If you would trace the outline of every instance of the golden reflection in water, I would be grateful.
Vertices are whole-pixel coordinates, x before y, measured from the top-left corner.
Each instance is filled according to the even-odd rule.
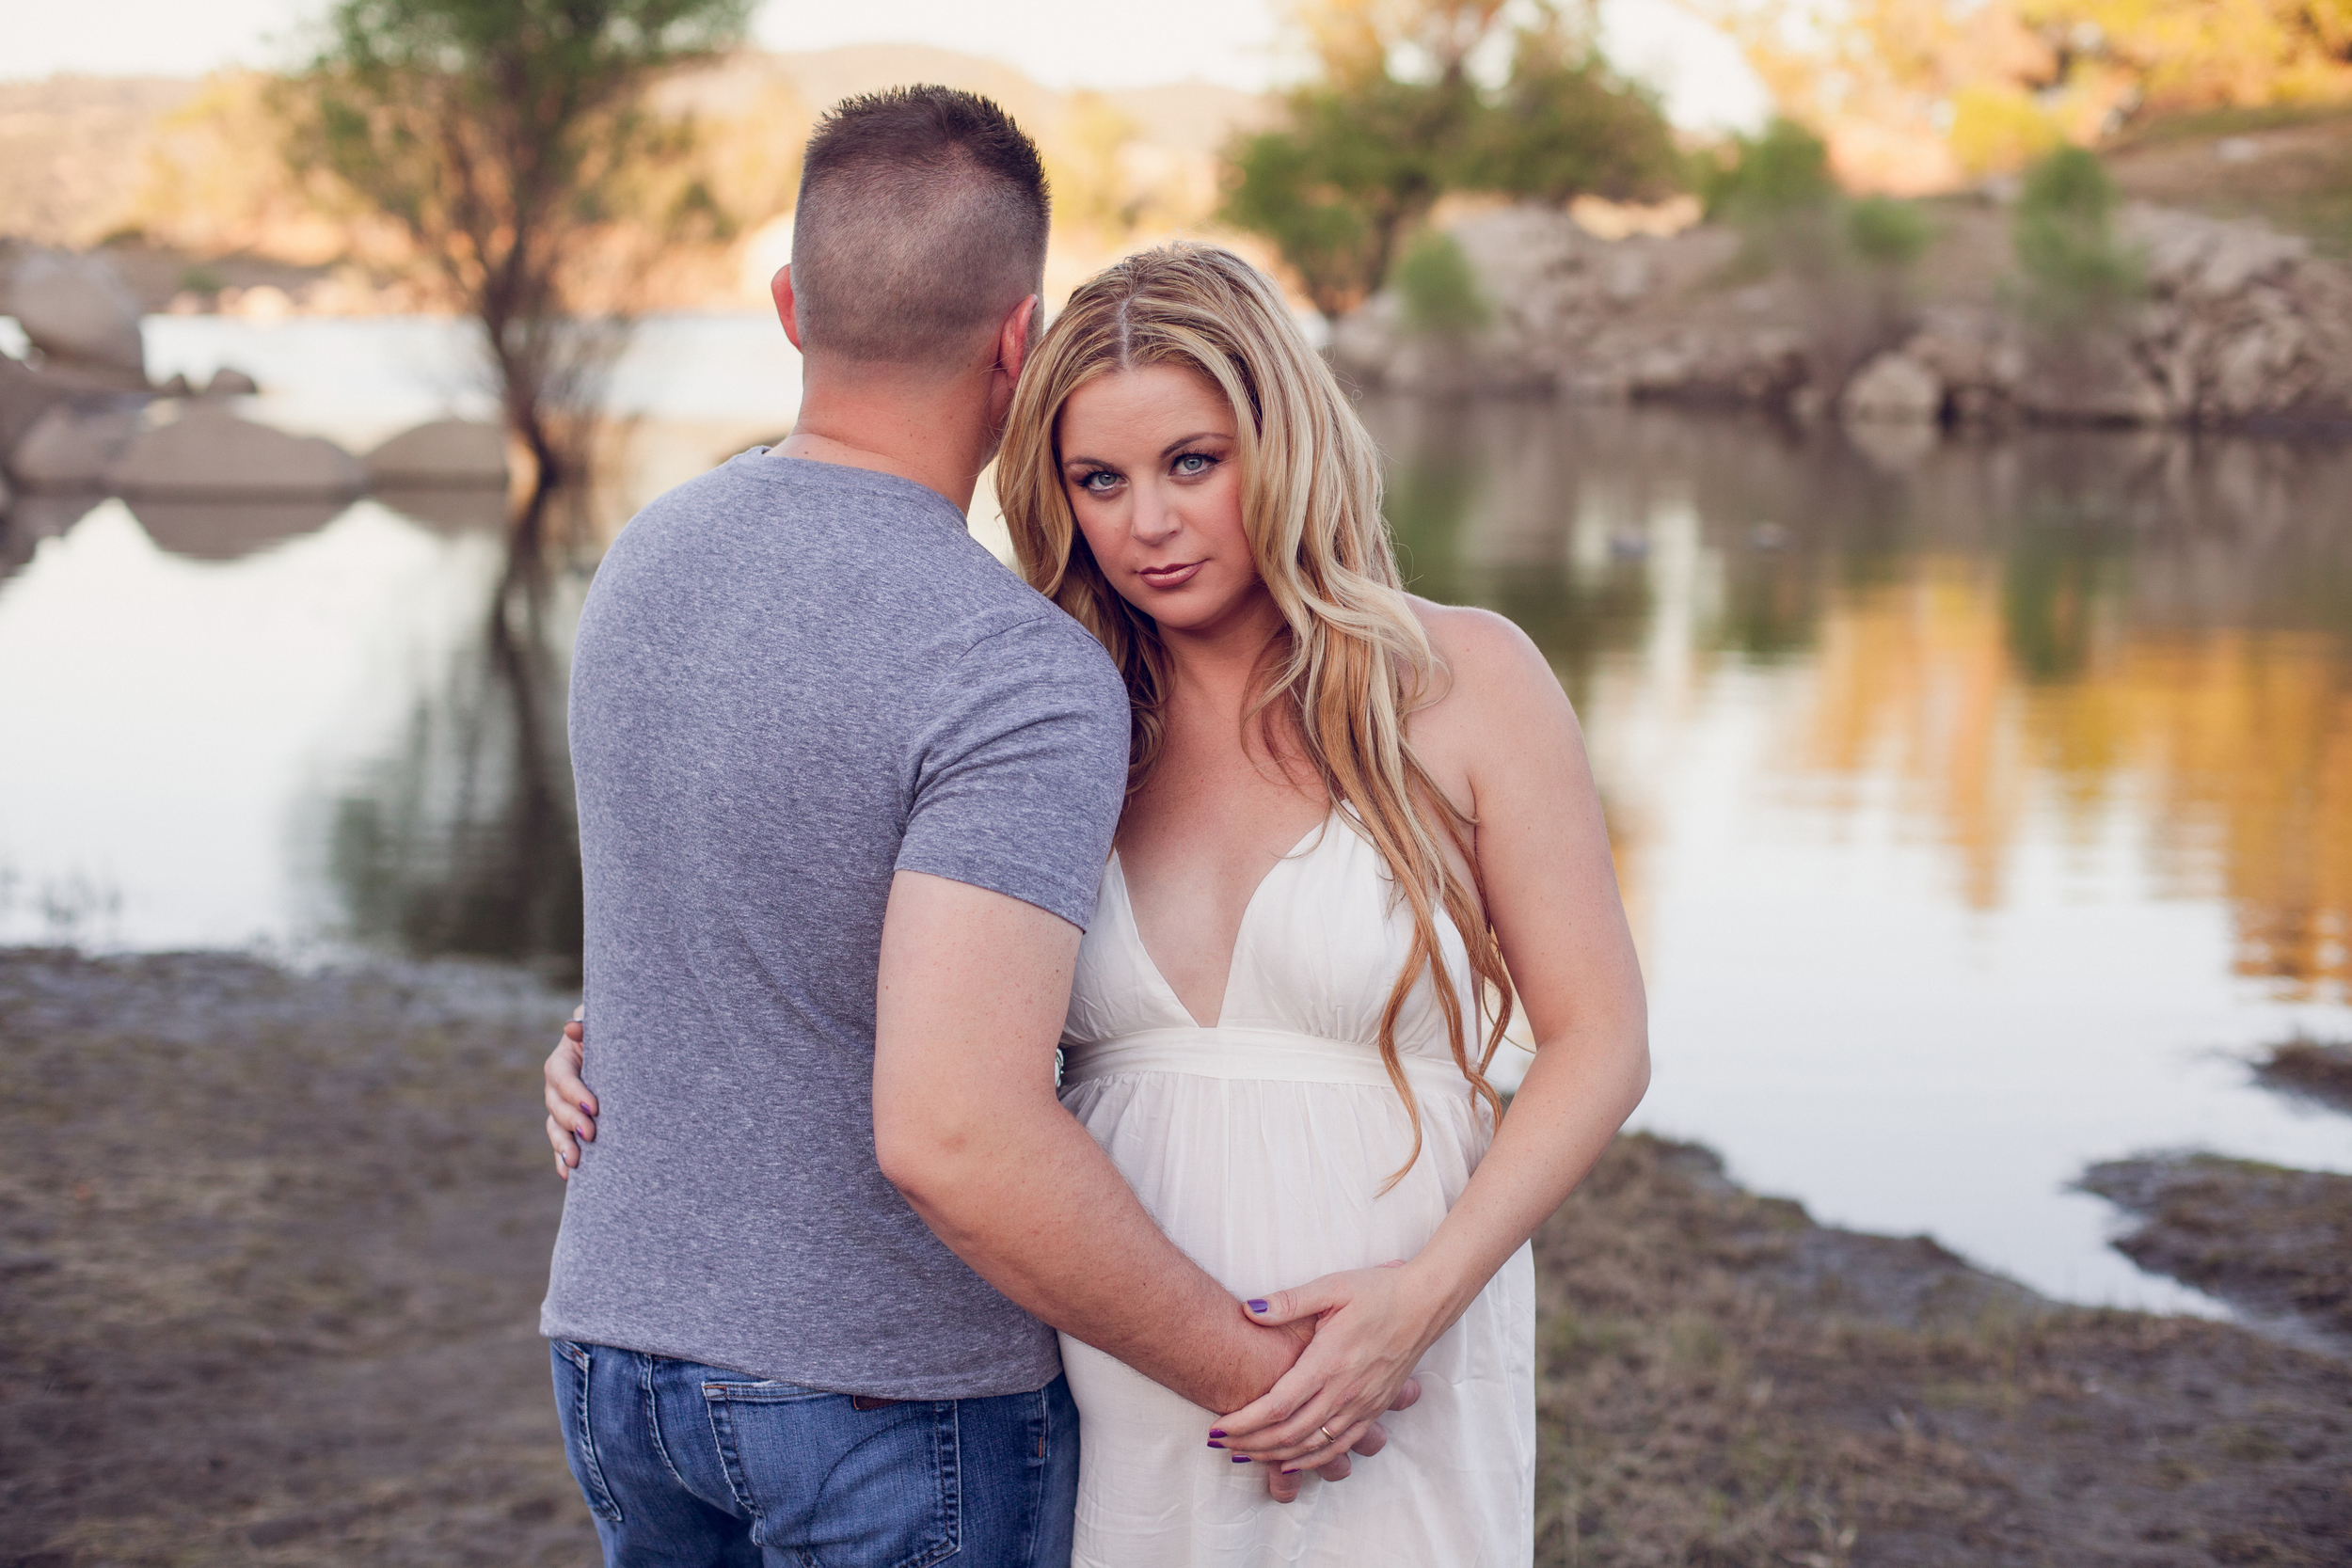
[[[2352,971],[2352,691],[2340,638],[2312,631],[2137,627],[2110,613],[2088,628],[2087,657],[2063,683],[2031,683],[2019,670],[1998,568],[1977,557],[1939,555],[1920,558],[1908,580],[1858,590],[1825,606],[1801,757],[1804,769],[1836,779],[1850,800],[1866,774],[1891,766],[1904,782],[1907,806],[1933,818],[1959,859],[1961,895],[1976,909],[2000,904],[2004,868],[2037,785],[2047,786],[2076,834],[2087,838],[2102,812],[2129,791],[2146,813],[2152,867],[2170,894],[2227,898],[2234,914],[2236,971],[2300,998],[2344,990]]]

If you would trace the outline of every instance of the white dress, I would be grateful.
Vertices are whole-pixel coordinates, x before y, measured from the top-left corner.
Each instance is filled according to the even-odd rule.
[[[1106,866],[1096,920],[1082,942],[1064,1037],[1063,1101],[1105,1149],[1165,1233],[1238,1299],[1416,1254],[1460,1196],[1492,1137],[1489,1119],[1453,1061],[1442,1015],[1426,976],[1403,1009],[1395,1037],[1422,1110],[1423,1147],[1411,1171],[1384,1196],[1379,1190],[1410,1150],[1410,1124],[1377,1053],[1377,1021],[1410,945],[1411,921],[1372,845],[1336,813],[1267,874],[1246,909],[1216,1027],[1196,1025],[1142,945],[1117,856]],[[1295,1504],[1271,1502],[1261,1469],[1205,1446],[1214,1415],[1066,1335],[1063,1358],[1081,1416],[1075,1568],[1524,1568],[1532,1562],[1534,1460],[1533,1259],[1522,1246],[1418,1366],[1422,1401],[1384,1418],[1391,1444],[1341,1483],[1309,1476]],[[1447,975],[1472,1019],[1470,975],[1458,932],[1440,918]]]

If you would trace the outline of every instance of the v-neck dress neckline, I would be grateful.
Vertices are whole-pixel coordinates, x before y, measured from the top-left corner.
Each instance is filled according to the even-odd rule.
[[[1229,954],[1216,1018],[1211,1022],[1201,1023],[1176,991],[1142,937],[1125,871],[1123,858],[1114,847],[1105,875],[1106,891],[1115,891],[1125,921],[1134,931],[1136,947],[1149,978],[1181,1015],[1195,1027],[1209,1031],[1220,1028],[1229,1019],[1232,987],[1239,958],[1248,939],[1251,917],[1269,881],[1295,861],[1318,851],[1340,812],[1335,806],[1308,830],[1262,874],[1246,901]]]

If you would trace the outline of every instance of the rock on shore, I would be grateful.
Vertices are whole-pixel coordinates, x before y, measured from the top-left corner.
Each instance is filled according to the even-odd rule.
[[[1856,424],[2029,422],[2222,427],[2287,422],[2352,427],[2352,269],[2313,254],[2308,242],[2264,227],[2135,203],[2120,218],[2121,240],[2141,259],[2146,296],[2106,321],[2036,332],[1984,274],[2006,264],[2005,228],[1996,214],[1962,212],[1954,221],[1979,246],[1967,263],[1905,290],[1860,277],[1787,268],[1756,277],[1736,232],[1707,226],[1674,236],[1598,240],[1553,210],[1523,206],[1479,215],[1451,230],[1494,310],[1486,329],[1450,341],[1409,331],[1400,303],[1385,291],[1333,327],[1333,364],[1363,387],[1421,393],[1549,393],[1577,399],[1759,405],[1804,417],[1834,411]]]
[[[43,359],[43,370],[60,380],[93,388],[140,391],[147,387],[139,301],[105,258],[37,248],[20,258],[7,281],[4,301]]]
[[[204,403],[188,407],[178,420],[141,434],[105,472],[109,487],[121,495],[199,498],[353,497],[365,488],[366,473],[353,456],[323,438],[295,436],[239,419],[215,404]]]

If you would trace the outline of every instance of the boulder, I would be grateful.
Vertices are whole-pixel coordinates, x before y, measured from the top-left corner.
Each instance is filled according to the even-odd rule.
[[[253,394],[259,391],[258,385],[253,377],[243,371],[229,367],[218,368],[203,390],[203,395],[216,398]]]
[[[138,435],[140,417],[135,409],[117,405],[91,409],[62,402],[44,412],[10,451],[8,467],[10,476],[26,489],[64,492],[94,492],[105,489],[107,471]]]
[[[1846,421],[1862,423],[1927,424],[1939,420],[1944,403],[1944,385],[1931,370],[1901,352],[1884,352],[1868,361],[1849,382],[1840,400],[1839,410]]]
[[[0,466],[5,466],[14,447],[48,409],[73,398],[73,390],[5,355],[0,355]]]
[[[108,372],[145,384],[140,303],[105,259],[37,248],[24,255],[16,265],[8,291],[9,303],[28,340],[49,359],[84,370]]]
[[[239,419],[224,408],[199,403],[175,421],[148,431],[127,449],[107,472],[108,484],[120,495],[199,499],[231,498],[352,497],[365,487],[365,472],[355,458],[326,439],[295,436]]]
[[[2252,284],[2283,272],[2311,254],[2308,239],[2280,234],[2258,223],[2214,218],[2173,209],[2134,203],[2123,212],[2120,227],[2125,241],[2140,250],[2150,284],[2159,293],[2217,301],[2240,293]]]
[[[2012,393],[2019,407],[2033,418],[2055,423],[2150,425],[2169,422],[2176,414],[2164,389],[2137,360],[2128,342],[2106,333],[2045,345],[2033,356],[2028,371]]]
[[[31,561],[43,540],[63,535],[104,499],[95,492],[70,495],[20,495],[0,519],[0,578],[5,578]]]
[[[364,464],[372,486],[388,489],[454,488],[504,488],[509,479],[504,432],[487,423],[452,419],[430,422],[391,437],[369,453]]]

